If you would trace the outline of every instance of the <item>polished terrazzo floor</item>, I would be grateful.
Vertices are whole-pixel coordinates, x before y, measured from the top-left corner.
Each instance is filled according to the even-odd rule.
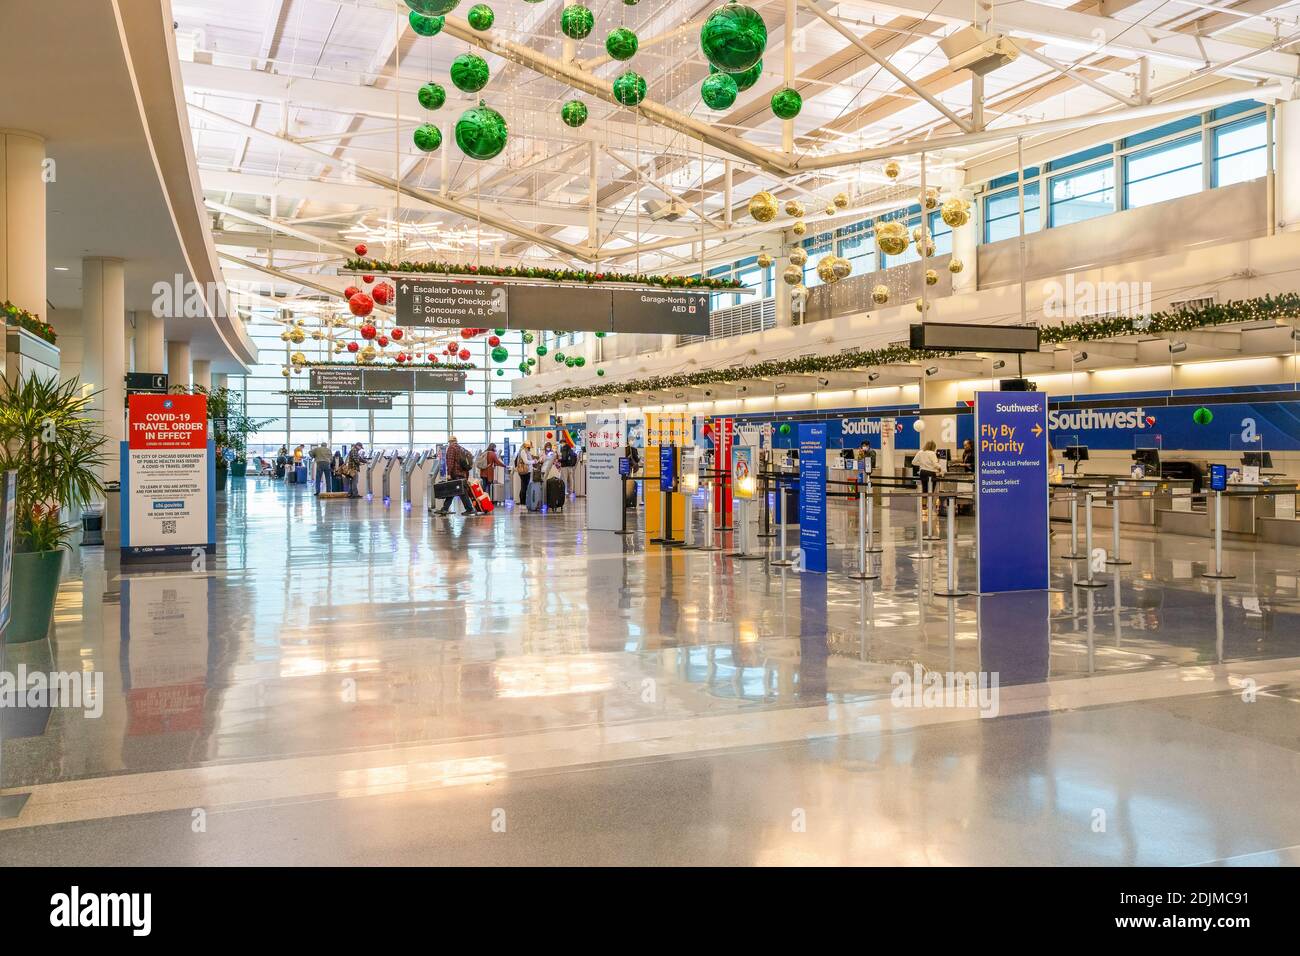
[[[848,508],[832,512],[831,574],[810,576],[700,551],[662,550],[635,536],[585,532],[581,500],[554,515],[503,509],[491,518],[434,519],[370,501],[315,501],[306,490],[252,479],[222,496],[219,555],[200,570],[125,572],[99,548],[76,553],[61,591],[52,642],[8,648],[5,666],[103,672],[107,697],[97,720],[74,710],[1,711],[0,863],[1012,863],[1300,863],[1300,557],[1284,548],[1229,545],[1227,582],[1199,578],[1210,552],[1202,541],[1126,530],[1119,565],[1095,591],[1072,587],[1075,563],[1056,559],[1051,593],[945,600],[943,541],[935,558],[916,559],[915,520],[906,502],[881,514],[880,580],[861,584],[843,574],[857,562]],[[918,664],[931,671],[995,671],[1001,676],[1000,717],[982,720],[973,708],[901,709],[890,701],[891,677]],[[958,583],[974,586],[970,527],[958,525]]]

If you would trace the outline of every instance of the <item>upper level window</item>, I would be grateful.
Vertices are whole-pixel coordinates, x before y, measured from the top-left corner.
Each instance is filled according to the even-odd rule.
[[[852,276],[858,276],[873,272],[876,268],[876,253],[873,233],[862,231],[840,240],[838,244],[838,255],[849,260],[852,266]]]
[[[993,242],[1019,235],[1019,196],[1017,188],[1010,188],[989,195],[984,198],[984,243]],[[1026,233],[1036,232],[1040,228],[1039,211],[1039,182],[1026,182],[1024,190],[1025,224]]]
[[[1267,173],[1267,142],[1266,117],[1263,113],[1217,127],[1213,132],[1213,187],[1224,186],[1261,177]]]
[[[1131,153],[1125,157],[1125,208],[1135,208],[1193,194],[1201,190],[1203,183],[1203,142],[1200,133]]]
[[[1108,161],[1051,177],[1049,184],[1049,225],[1058,226],[1080,221],[1115,212],[1115,201],[1114,162]]]

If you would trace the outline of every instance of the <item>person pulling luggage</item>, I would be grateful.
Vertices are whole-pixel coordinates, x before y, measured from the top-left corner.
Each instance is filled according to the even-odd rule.
[[[448,485],[455,481],[460,491],[447,494],[441,498],[441,508],[434,513],[443,516],[450,515],[451,500],[455,497],[459,497],[466,514],[476,514],[476,508],[468,493],[467,481],[473,466],[473,458],[468,451],[459,444],[455,436],[451,436],[448,444],[445,449],[445,457]]]

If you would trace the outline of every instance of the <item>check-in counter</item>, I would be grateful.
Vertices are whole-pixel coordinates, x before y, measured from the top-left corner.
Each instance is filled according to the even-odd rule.
[[[1193,513],[1191,495],[1193,483],[1190,479],[1137,478],[1119,477],[1114,480],[1114,491],[1118,498],[1120,524],[1133,524],[1154,527],[1157,523],[1157,512]]]
[[[1231,484],[1223,499],[1222,508],[1225,534],[1244,537],[1254,537],[1278,543],[1300,543],[1300,523],[1295,520],[1296,483],[1290,482],[1269,484]],[[1215,529],[1214,503],[1212,495],[1203,509],[1192,514],[1165,513],[1160,516],[1160,528],[1173,533],[1212,537]]]
[[[1085,492],[1092,491],[1096,495],[1098,503],[1106,493],[1113,479],[1109,476],[1067,475],[1065,482],[1051,484],[1049,488],[1051,495],[1050,518],[1054,520],[1068,521],[1070,516],[1071,491],[1076,494],[1080,511],[1082,513]]]

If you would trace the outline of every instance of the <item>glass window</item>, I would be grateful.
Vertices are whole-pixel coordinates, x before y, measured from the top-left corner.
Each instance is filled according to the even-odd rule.
[[[951,253],[953,244],[952,228],[944,222],[941,212],[937,210],[929,215],[929,225],[930,233],[935,245],[935,256],[941,256]]]
[[[1113,162],[1108,161],[1054,177],[1049,180],[1049,225],[1058,226],[1082,221],[1115,212],[1115,171]]]
[[[1224,186],[1261,177],[1267,173],[1267,149],[1266,118],[1264,114],[1257,115],[1218,127],[1213,132],[1213,186]]]
[[[1202,189],[1202,136],[1198,134],[1130,154],[1125,158],[1125,208],[1134,208],[1196,193]]]
[[[876,251],[872,234],[865,232],[858,232],[853,235],[840,240],[838,255],[849,260],[852,265],[852,276],[858,276],[873,272],[876,268]]]
[[[1128,136],[1123,142],[1125,149],[1162,139],[1184,131],[1201,127],[1201,116],[1197,114],[1148,130]]]
[[[1248,111],[1262,108],[1264,104],[1254,100],[1244,100],[1225,105],[1217,108],[1211,112],[1211,120],[1216,121]]]
[[[1065,169],[1113,153],[1113,144],[1107,143],[1048,162],[1045,168],[1050,171]]]
[[[742,297],[734,293],[713,293],[711,309],[718,309],[730,307],[738,303]],[[717,278],[728,279],[733,277],[733,267],[731,263],[708,270],[707,274],[708,278]]]
[[[984,200],[984,242],[993,242],[1017,236],[1019,229],[1019,202],[1017,188],[1005,190],[986,196]],[[1035,233],[1040,228],[1039,213],[1039,182],[1025,184],[1025,233]]]

